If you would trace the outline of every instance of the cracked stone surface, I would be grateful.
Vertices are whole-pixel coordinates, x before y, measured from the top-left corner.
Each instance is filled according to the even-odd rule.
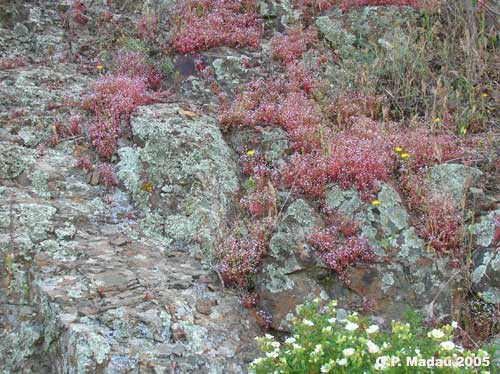
[[[361,224],[362,233],[376,254],[376,262],[347,268],[348,286],[323,264],[307,241],[314,228],[324,225],[316,203],[282,190],[277,193],[283,208],[270,240],[268,253],[252,282],[259,297],[256,310],[244,309],[237,291],[224,289],[212,266],[210,254],[219,244],[245,182],[236,159],[258,137],[265,162],[276,167],[290,154],[290,142],[283,129],[266,127],[222,134],[217,123],[215,95],[197,75],[194,56],[162,56],[183,101],[164,102],[139,108],[131,115],[129,139],[120,139],[115,164],[119,186],[109,189],[98,185],[99,175],[74,168],[80,156],[92,154],[86,142],[65,138],[54,147],[48,146],[58,121],[67,121],[67,113],[58,108],[81,100],[81,94],[97,76],[69,54],[86,53],[88,31],[82,31],[81,40],[70,44],[60,16],[70,8],[72,1],[43,1],[0,3],[0,56],[22,56],[26,66],[0,71],[0,374],[23,373],[73,374],[90,373],[184,373],[235,374],[246,372],[246,365],[258,355],[255,336],[263,334],[256,311],[261,309],[273,317],[271,328],[284,333],[289,331],[288,316],[308,298],[338,299],[341,306],[369,304],[381,323],[400,316],[410,307],[438,320],[449,315],[453,292],[464,280],[455,273],[447,257],[436,258],[418,236],[406,206],[393,185],[382,184],[377,198],[384,203],[377,207],[361,199],[357,190],[330,185],[325,196],[325,206]],[[448,194],[458,205],[465,192],[475,197],[477,220],[466,229],[477,238],[471,281],[483,303],[500,303],[500,255],[493,242],[495,212],[484,213],[497,200],[485,194],[482,171],[459,164],[445,164],[430,169],[428,178],[435,190]],[[335,9],[312,20],[324,38],[337,47],[345,67],[329,66],[324,75],[333,83],[345,82],[351,74],[357,74],[358,43],[377,43],[388,48],[408,42],[404,29],[415,11],[371,7],[343,15]],[[269,42],[263,41],[262,50],[250,51],[219,47],[199,54],[231,101],[240,85],[259,76],[259,67],[269,63]],[[260,15],[280,32],[301,16],[291,0],[261,1]],[[129,21],[133,11],[169,13],[173,0],[117,1],[111,9],[121,12],[120,21]]]
[[[70,98],[77,100],[90,77],[78,73],[78,65],[70,62],[41,64],[29,61],[27,66],[0,72],[0,227],[0,373],[243,373],[247,363],[256,356],[255,336],[261,331],[252,315],[242,307],[238,295],[221,292],[220,283],[210,268],[191,255],[187,243],[177,243],[148,234],[141,224],[148,219],[137,209],[143,207],[136,191],[104,188],[90,185],[86,173],[74,168],[79,154],[86,150],[70,139],[52,148],[39,148],[51,137],[54,121],[64,119],[46,109]],[[165,137],[159,145],[163,151],[176,154],[182,147],[186,152],[170,159],[173,168],[182,158],[184,165],[176,171],[182,182],[191,183],[189,199],[180,211],[158,209],[163,219],[176,221],[183,213],[185,223],[193,225],[190,240],[204,228],[183,208],[205,201],[208,208],[222,215],[238,186],[233,169],[228,167],[231,154],[212,118],[202,117],[198,122],[176,115],[177,128],[186,131],[177,136],[178,144],[168,143],[174,137],[171,119],[173,106],[149,110],[166,121]],[[19,4],[18,8],[0,8],[8,13],[0,35],[2,54],[13,52],[42,58],[40,46],[54,44],[54,63],[60,55],[64,34],[58,26],[56,2],[48,2],[43,6]],[[151,162],[154,155],[163,162],[170,160],[154,153],[152,127],[148,127],[151,117],[139,112],[136,133],[145,149],[124,144],[122,148],[122,163],[129,161],[135,151],[141,161]],[[148,167],[149,178],[159,185],[164,164],[158,164],[158,168]],[[211,200],[207,195],[219,181],[228,188]],[[22,22],[31,26],[11,28],[10,23]],[[212,169],[222,169],[221,162],[225,165],[218,180]],[[175,190],[176,185],[165,183],[159,188]],[[211,137],[210,148],[202,148],[207,136]],[[213,168],[204,173],[202,166]],[[27,38],[15,36],[27,32]],[[197,159],[187,159],[188,153]],[[209,224],[218,224],[210,218]]]

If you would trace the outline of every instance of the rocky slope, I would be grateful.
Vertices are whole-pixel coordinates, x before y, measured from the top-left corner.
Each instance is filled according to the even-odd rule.
[[[475,202],[465,229],[476,238],[470,278],[459,271],[449,256],[438,256],[416,232],[411,213],[394,183],[380,183],[375,199],[383,204],[378,205],[364,199],[357,189],[329,185],[324,198],[325,207],[359,223],[361,232],[373,251],[375,260],[347,268],[345,283],[318,258],[308,240],[315,226],[325,225],[316,201],[282,190],[277,192],[280,211],[269,238],[268,251],[252,281],[252,292],[259,295],[255,310],[242,307],[240,291],[224,286],[213,256],[227,235],[227,227],[238,220],[237,203],[245,182],[238,164],[238,155],[256,135],[249,130],[222,132],[216,114],[217,102],[207,82],[197,72],[196,61],[191,55],[175,54],[165,59],[172,72],[168,79],[176,82],[174,98],[136,109],[130,118],[130,136],[119,141],[115,159],[117,186],[103,186],[104,172],[86,172],[75,167],[82,156],[93,152],[83,134],[52,141],[57,121],[68,121],[62,107],[71,107],[95,79],[95,71],[76,59],[67,58],[68,51],[76,53],[99,47],[70,39],[62,17],[71,4],[13,1],[0,5],[0,52],[6,65],[0,72],[0,301],[0,373],[242,373],[257,353],[254,339],[266,327],[280,333],[288,332],[288,315],[307,298],[339,299],[340,306],[362,306],[383,322],[401,317],[408,308],[419,310],[428,318],[440,320],[453,317],[464,298],[463,288],[473,287],[477,304],[496,318],[495,308],[500,302],[500,256],[495,241],[495,216],[500,214],[498,192],[488,187],[491,178],[476,166],[450,162],[428,168],[426,181],[461,209],[464,199]],[[411,10],[391,8],[354,12],[347,21],[338,11],[315,15],[313,21],[327,41],[341,45],[342,53],[356,63],[355,35],[395,41],[401,34],[400,28],[415,16]],[[233,98],[238,86],[255,78],[269,61],[269,43],[264,38],[261,50],[246,51],[221,47],[203,52],[197,57],[212,68],[221,88]],[[259,149],[268,164],[278,163],[291,152],[287,135],[280,127],[259,131],[262,142],[273,144]],[[113,11],[131,19],[142,11],[167,15],[173,3],[146,1],[140,4],[124,1],[114,3]],[[259,19],[277,23],[278,30],[296,15],[285,1],[261,3]],[[346,72],[333,65],[325,73],[331,82],[346,83]],[[242,55],[259,62],[247,65]],[[93,34],[82,30],[82,41]]]

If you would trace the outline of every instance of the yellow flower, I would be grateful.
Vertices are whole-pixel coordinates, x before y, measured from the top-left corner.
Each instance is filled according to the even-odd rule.
[[[409,154],[406,153],[402,153],[401,156],[402,159],[405,159],[409,157]]]
[[[484,92],[484,94],[483,92],[481,96],[484,98],[488,97],[489,96],[488,93]]]
[[[398,154],[399,153],[403,151],[402,147],[396,147],[395,150]]]
[[[96,68],[100,73],[104,68],[104,66],[100,64],[99,63],[96,67]]]
[[[378,200],[373,200],[372,203],[373,206],[378,206],[382,203]]]
[[[252,156],[256,153],[255,152],[254,150],[248,150],[246,153],[247,155]]]
[[[152,183],[148,182],[143,182],[140,188],[140,189],[145,192],[151,193],[153,191],[153,187]]]
[[[434,120],[434,121],[436,124],[441,122],[441,119],[438,117],[437,116]]]

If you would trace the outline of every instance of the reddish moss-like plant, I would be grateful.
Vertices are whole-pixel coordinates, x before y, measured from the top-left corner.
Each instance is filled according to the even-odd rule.
[[[93,92],[84,98],[83,107],[95,114],[103,114],[107,113],[112,118],[116,120],[124,116],[126,120],[134,110],[139,106],[151,103],[154,100],[147,90],[147,85],[145,77],[131,77],[124,75],[108,75],[101,78],[93,84],[92,89]]]
[[[288,80],[276,79],[268,81],[261,80],[250,83],[227,110],[223,111],[220,117],[221,123],[226,127],[242,126],[273,125],[281,126],[290,134],[292,141],[292,148],[298,150],[311,150],[319,147],[321,135],[320,128],[324,118],[323,114],[319,106],[310,96],[316,85],[312,73],[306,68],[302,62],[293,62],[286,66]]]
[[[74,0],[72,4],[72,6],[70,10],[70,15],[74,22],[79,25],[82,26],[86,25],[88,23],[89,19],[85,14],[86,10],[86,6],[85,5],[82,1],[78,0]]]
[[[261,190],[257,190],[250,193],[245,196],[241,201],[242,205],[248,209],[250,213],[258,218],[262,218],[267,215],[268,216],[274,215],[276,211],[276,196],[273,189],[272,185],[265,185]]]
[[[144,79],[149,89],[156,90],[161,89],[162,78],[162,74],[159,68],[149,63],[143,54],[136,52],[130,52],[120,51],[113,57],[113,73],[118,76],[122,75],[132,78]]]
[[[304,5],[316,8],[320,10],[326,10],[336,6],[341,7],[343,11],[347,11],[352,7],[379,6],[410,6],[416,8],[421,8],[420,0],[304,0]]]
[[[365,116],[374,120],[378,118],[382,101],[381,97],[370,96],[357,92],[352,92],[345,95],[332,98],[332,102],[327,109],[329,117],[334,121],[339,129],[348,129],[354,124],[355,120],[361,116]]]
[[[26,66],[26,62],[23,58],[19,57],[3,57],[1,58],[0,59],[0,70],[9,70],[17,68]]]
[[[137,25],[137,33],[139,38],[144,41],[153,42],[158,34],[158,29],[159,21],[157,16],[150,16],[144,15],[139,18]]]
[[[216,268],[226,285],[233,285],[243,289],[249,287],[249,276],[256,272],[261,262],[267,251],[267,245],[270,233],[274,230],[274,222],[270,219],[254,222],[248,226],[248,230],[246,234],[239,233],[231,234],[223,243],[216,253],[218,260],[218,264]]]
[[[114,166],[110,164],[104,164],[104,163],[99,165],[99,174],[100,184],[101,184],[107,188],[114,187],[118,184],[117,181],[115,173]]]
[[[458,159],[464,155],[464,151],[462,142],[460,138],[454,135],[448,134],[433,134],[428,128],[422,127],[421,128],[405,130],[395,131],[391,137],[393,144],[402,148],[402,152],[409,155],[408,159],[405,161],[405,165],[415,171],[454,159]]]
[[[340,0],[304,0],[304,3],[303,1],[304,6],[308,6],[316,8],[320,10],[326,10],[332,7],[340,5],[339,4]]]
[[[498,246],[500,243],[500,215],[494,215],[494,222],[495,228],[493,240],[492,239],[493,246]]]
[[[331,136],[329,154],[324,154],[317,151],[306,154],[295,154],[290,158],[290,162],[281,170],[286,186],[294,186],[307,195],[317,198],[322,198],[329,183],[337,183],[343,188],[356,187],[361,193],[363,198],[369,199],[372,194],[377,192],[377,181],[386,181],[393,173],[396,167],[395,156],[391,150],[391,143],[384,138],[381,125],[366,118],[358,118],[355,126],[348,130],[342,131]]]
[[[255,307],[257,303],[258,299],[258,295],[254,293],[247,293],[249,292],[242,294],[241,301],[242,305],[246,308],[251,309]]]
[[[100,117],[97,122],[90,123],[87,129],[88,135],[92,144],[94,147],[98,155],[105,159],[110,160],[115,152],[117,147],[118,140],[121,132],[118,121],[106,120]]]
[[[419,0],[342,0],[342,8],[347,11],[351,7],[379,6],[408,6],[416,8],[419,8],[421,5]]]
[[[305,30],[300,26],[288,29],[286,34],[279,34],[273,37],[271,41],[271,45],[273,56],[274,58],[287,64],[302,57],[303,54],[307,51],[309,47],[315,40],[317,31],[313,28]]]
[[[424,213],[422,234],[432,248],[439,252],[453,254],[462,257],[463,243],[461,232],[462,226],[462,218],[454,203],[447,198],[440,195],[434,195],[429,200]]]
[[[71,137],[81,135],[80,121],[81,121],[79,116],[75,115],[70,117],[68,123],[64,124],[60,122],[56,122],[54,126],[55,126],[55,131],[58,139]]]
[[[319,253],[319,255],[323,261],[331,270],[335,271],[341,280],[347,284],[350,282],[346,277],[346,272],[347,268],[361,262],[373,262],[375,259],[375,255],[364,239],[359,234],[359,226],[356,222],[343,220],[337,221],[330,216],[329,223],[326,228],[314,231],[309,238],[309,242]]]
[[[183,53],[195,52],[219,46],[238,47],[248,47],[255,48],[259,46],[262,28],[258,23],[255,2],[250,0],[198,0],[196,1],[186,1],[181,3],[173,16],[175,32],[173,45],[176,50]]]
[[[91,161],[88,157],[80,157],[77,161],[76,165],[75,166],[76,168],[85,170],[85,171],[89,172],[93,171],[94,168]]]
[[[257,271],[258,266],[266,252],[266,242],[261,238],[237,238],[230,236],[223,244],[219,251],[221,257],[217,268],[221,275],[226,285],[234,285],[245,289],[248,285],[248,276]]]
[[[88,130],[89,137],[98,154],[105,159],[111,159],[116,149],[117,143],[121,133],[120,123],[123,118],[129,124],[131,114],[138,106],[152,103],[153,99],[147,90],[147,85],[145,77],[131,77],[124,75],[109,75],[103,77],[96,82],[92,87],[93,92],[85,97],[82,106],[97,116],[97,121],[89,125]]]

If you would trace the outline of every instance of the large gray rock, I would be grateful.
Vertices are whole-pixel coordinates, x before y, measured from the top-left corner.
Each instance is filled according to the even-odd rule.
[[[458,206],[460,206],[463,199],[467,197],[470,187],[477,187],[481,177],[484,175],[479,169],[459,164],[441,164],[433,167],[428,174],[429,186],[432,192],[444,195],[450,198]]]
[[[35,148],[51,138],[55,120],[67,119],[68,106],[46,110],[74,97],[77,101],[86,81],[95,80],[97,76],[78,74],[78,66],[48,55],[50,50],[68,52],[67,39],[60,39],[64,35],[58,13],[53,11],[59,2],[50,1],[41,6],[29,4],[29,16],[15,20],[29,27],[31,41],[19,43],[12,31],[0,30],[1,55],[22,55],[29,65],[0,72],[0,270],[0,374],[23,373],[244,373],[246,363],[256,357],[256,345],[253,339],[260,331],[253,316],[241,306],[239,297],[221,294],[217,277],[188,253],[176,250],[172,244],[181,242],[206,243],[216,235],[216,225],[222,223],[238,184],[230,150],[223,141],[213,120],[206,117],[193,118],[161,106],[152,109],[164,114],[165,126],[155,125],[154,111],[142,123],[134,125],[134,135],[140,146],[121,147],[131,158],[123,156],[123,171],[137,159],[137,182],[131,171],[123,175],[128,192],[88,185],[83,171],[74,168],[78,157],[88,155],[90,151],[81,140],[65,139],[56,147]],[[157,236],[147,234],[156,218],[162,228]],[[29,66],[31,59],[45,61],[43,65]],[[135,206],[129,200],[129,195],[134,198]]]
[[[337,7],[332,9],[328,14],[316,18],[315,23],[322,36],[334,49],[341,59],[341,65],[328,66],[325,76],[340,87],[351,86],[358,78],[360,62],[367,68],[371,65],[375,65],[377,59],[382,58],[386,60],[388,64],[384,68],[391,72],[396,66],[413,64],[417,55],[412,50],[412,41],[405,29],[416,21],[416,13],[413,9],[406,7],[371,7],[353,8],[346,12]],[[370,72],[374,77],[366,77],[376,82],[378,78],[377,72]],[[363,90],[367,87],[357,87]]]
[[[425,243],[410,224],[407,211],[397,192],[389,184],[381,184],[377,198],[382,204],[376,207],[369,202],[363,201],[355,189],[344,190],[333,184],[326,192],[325,205],[341,217],[358,222],[363,236],[375,253],[376,259],[374,263],[357,264],[346,270],[350,284],[342,283],[336,274],[327,268],[307,240],[314,226],[321,227],[321,221],[311,206],[301,199],[292,203],[285,212],[270,242],[270,257],[265,260],[261,271],[257,276],[257,291],[261,297],[260,306],[273,316],[273,328],[288,330],[286,318],[304,298],[321,296],[339,300],[342,305],[369,303],[377,314],[386,319],[400,318],[409,308],[420,310],[425,317],[444,318],[450,311],[450,301],[454,285],[462,279],[454,273],[447,258],[436,259],[435,255],[427,250]]]
[[[184,115],[182,109],[176,105],[156,105],[142,108],[131,119],[133,134],[140,146],[134,148],[125,146],[119,150],[118,176],[138,207],[147,214],[142,223],[146,231],[155,233],[164,237],[168,243],[176,244],[180,247],[189,246],[199,247],[207,253],[217,242],[224,222],[234,196],[239,187],[236,165],[231,151],[225,142],[214,120],[210,117],[199,115]]]
[[[238,357],[243,348],[252,347],[251,331],[258,332],[254,320],[241,306],[237,297],[222,298],[207,288],[212,281],[205,270],[188,254],[169,250],[143,237],[140,242],[124,236],[116,226],[115,234],[103,236],[101,232],[111,232],[109,227],[100,230],[91,224],[80,225],[73,239],[69,236],[59,238],[52,234],[52,226],[63,230],[74,218],[71,207],[85,209],[75,201],[60,199],[57,205],[60,214],[55,215],[56,207],[21,203],[22,197],[10,190],[7,197],[18,202],[13,207],[15,236],[23,234],[22,222],[29,222],[38,232],[36,240],[44,239],[40,243],[30,242],[32,260],[14,247],[2,247],[2,258],[7,258],[7,271],[0,290],[1,310],[5,327],[0,335],[0,358],[5,373],[20,372],[33,368],[31,372],[64,373],[93,373],[99,370],[105,373],[122,373],[151,368],[159,372],[175,368],[183,373],[220,372],[224,370],[243,372],[244,363],[252,357]],[[43,218],[38,225],[34,222],[35,214]],[[9,305],[26,305],[16,310]],[[31,264],[27,269],[18,261]],[[240,339],[240,326],[245,337]]]
[[[238,296],[223,297],[218,291],[218,280],[188,253],[178,251],[135,230],[136,212],[120,190],[104,194],[103,189],[86,185],[84,174],[72,168],[77,160],[60,150],[50,150],[32,166],[46,171],[48,180],[64,177],[66,183],[56,184],[58,199],[40,195],[35,185],[20,186],[13,183],[0,191],[0,265],[5,271],[0,272],[0,373],[96,373],[168,372],[172,370],[184,373],[244,373],[245,365],[256,356],[254,338],[260,332],[254,318],[241,306]],[[47,164],[60,167],[45,168]]]
[[[305,200],[298,199],[289,206],[280,218],[278,226],[269,243],[269,257],[265,259],[261,270],[256,278],[256,289],[260,298],[258,307],[269,313],[273,318],[272,327],[279,330],[287,330],[289,326],[285,317],[307,298],[316,297],[327,294],[316,278],[325,271],[307,243],[307,238],[312,232],[314,225],[320,222],[316,212]]]
[[[16,178],[25,172],[33,162],[32,151],[22,147],[6,143],[2,143],[0,146],[0,179],[12,179]]]
[[[500,210],[496,210],[481,218],[480,222],[471,226],[470,230],[475,235],[476,251],[474,255],[474,267],[471,278],[474,288],[478,292],[478,296],[485,302],[493,304],[500,304],[500,248],[498,243],[493,243],[493,239],[497,228],[495,224],[495,217],[500,217]]]
[[[409,308],[420,310],[424,316],[441,318],[449,312],[449,298],[451,297],[453,284],[460,281],[459,276],[454,274],[447,258],[436,259],[433,253],[428,251],[424,241],[418,237],[414,227],[410,225],[407,211],[398,193],[389,184],[381,184],[377,199],[382,203],[375,207],[369,202],[363,202],[355,190],[342,191],[334,185],[326,196],[330,196],[330,207],[346,213],[346,217],[360,223],[362,233],[377,256],[376,263],[353,267],[347,275],[351,281],[349,286],[353,291],[362,296],[386,317],[395,318]],[[435,298],[438,293],[441,297]]]

